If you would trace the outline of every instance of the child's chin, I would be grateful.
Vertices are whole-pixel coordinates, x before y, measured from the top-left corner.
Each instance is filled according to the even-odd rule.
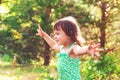
[[[62,45],[60,44],[62,43],[58,42],[57,41],[58,45]]]

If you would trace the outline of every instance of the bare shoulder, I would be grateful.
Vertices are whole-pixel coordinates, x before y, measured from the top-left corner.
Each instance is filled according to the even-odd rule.
[[[60,46],[57,44],[55,44],[52,48],[53,50],[60,51]]]
[[[81,47],[77,44],[74,45],[70,48],[73,49],[77,49]]]
[[[72,46],[69,52],[70,57],[75,58],[79,58],[79,55],[77,54],[80,47],[80,46],[76,44]]]

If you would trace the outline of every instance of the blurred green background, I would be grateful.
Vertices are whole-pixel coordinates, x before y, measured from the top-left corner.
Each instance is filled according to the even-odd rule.
[[[91,56],[85,55],[80,57],[81,61],[80,63],[81,71],[81,75],[83,79],[84,80],[120,80],[120,36],[119,38],[120,32],[120,0],[0,0],[0,80],[58,80],[57,67],[57,59],[56,54],[57,52],[52,51],[46,42],[41,38],[37,36],[36,37],[37,29],[37,24],[40,24],[43,30],[48,33],[51,37],[53,36],[52,29],[52,27],[55,21],[61,18],[68,16],[72,16],[76,18],[78,22],[83,35],[86,40],[86,46],[90,41],[99,42],[101,43],[101,48],[105,49],[104,50],[101,54],[102,59],[100,60],[94,59],[94,60],[89,57]]]

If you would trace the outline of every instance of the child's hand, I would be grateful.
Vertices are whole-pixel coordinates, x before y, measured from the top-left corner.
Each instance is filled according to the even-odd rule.
[[[37,32],[39,32],[35,34],[38,35],[42,37],[43,38],[44,37],[44,33],[45,33],[42,29],[38,23],[38,27]]]
[[[100,47],[100,43],[96,44],[95,45],[92,41],[88,46],[88,48],[87,53],[90,54],[93,59],[95,55],[99,60],[100,58],[100,54],[99,54],[102,50],[103,52],[103,49],[99,49]]]

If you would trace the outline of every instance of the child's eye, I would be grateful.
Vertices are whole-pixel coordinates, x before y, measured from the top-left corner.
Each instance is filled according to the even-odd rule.
[[[55,31],[54,34],[55,35],[60,35],[60,32],[59,31]]]
[[[59,35],[59,33],[55,33],[54,35]]]
[[[59,33],[54,34],[57,35],[59,35]]]

